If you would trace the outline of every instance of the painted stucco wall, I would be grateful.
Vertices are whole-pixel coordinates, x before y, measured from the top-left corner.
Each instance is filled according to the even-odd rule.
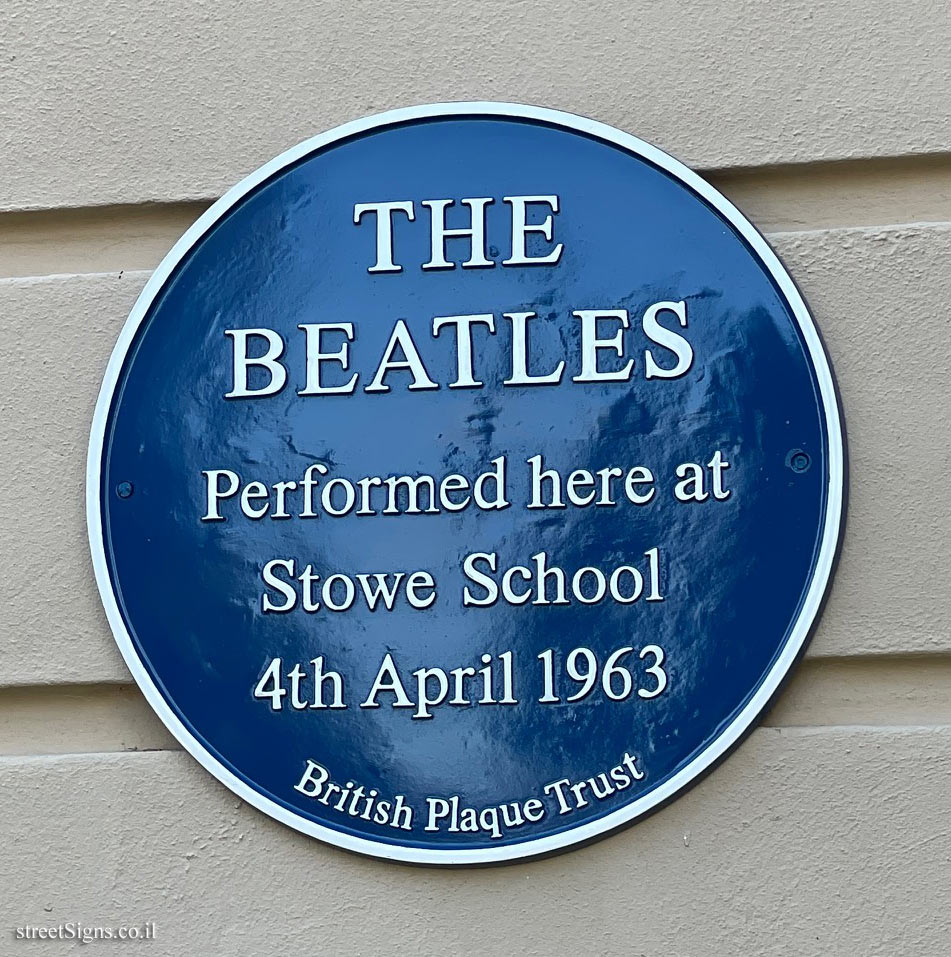
[[[15,928],[79,921],[87,925],[157,925],[154,942],[89,944],[115,954],[399,954],[938,955],[951,952],[951,436],[951,17],[942,2],[600,2],[269,2],[0,0],[0,803],[0,953],[70,953],[76,943],[15,940]],[[482,870],[434,871],[361,859],[302,837],[245,806],[178,749],[131,684],[101,612],[88,557],[83,504],[86,440],[98,386],[116,336],[149,271],[208,202],[285,147],[345,120],[403,105],[452,99],[512,99],[584,113],[654,142],[708,176],[766,232],[806,294],[826,341],[841,389],[852,457],[848,529],[831,597],[806,660],[760,728],[720,768],[666,810],[600,843],[545,861]]]

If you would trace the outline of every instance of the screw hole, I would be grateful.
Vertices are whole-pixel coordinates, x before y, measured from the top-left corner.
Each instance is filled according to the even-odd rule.
[[[789,452],[786,458],[786,465],[794,472],[798,474],[806,473],[811,465],[811,457],[804,451],[800,449],[794,449]]]

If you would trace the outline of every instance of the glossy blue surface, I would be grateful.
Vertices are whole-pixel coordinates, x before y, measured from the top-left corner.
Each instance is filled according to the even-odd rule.
[[[105,546],[119,607],[143,664],[174,711],[208,751],[256,790],[304,818],[381,843],[457,849],[527,841],[600,818],[661,785],[713,742],[751,697],[783,648],[811,577],[824,522],[829,454],[816,377],[789,307],[742,237],[690,189],[646,161],[586,135],[518,119],[463,118],[411,123],[338,143],[281,172],[245,198],[191,251],[155,301],[123,369],[107,428],[101,487]],[[480,474],[499,455],[507,456],[509,509],[459,513],[250,521],[227,501],[224,522],[202,522],[206,469],[233,469],[246,480],[296,480],[317,460],[335,476]],[[646,565],[644,552],[659,547],[663,601],[463,609],[461,561],[470,552],[497,552],[502,569],[542,552],[570,573],[582,566]],[[557,267],[420,270],[429,255],[428,217],[421,199],[495,196],[487,214],[490,257],[508,256],[509,211],[501,196],[549,194],[561,197],[554,232],[565,251]],[[438,582],[438,601],[420,612],[401,600],[395,610],[262,614],[262,565],[273,558],[292,558],[322,574],[426,569]],[[392,653],[409,688],[418,667],[481,667],[480,655],[514,652],[517,706],[437,706],[431,720],[413,719],[411,709],[360,709],[385,653]],[[626,751],[636,756],[643,781],[563,815],[549,796],[544,819],[503,834],[424,832],[426,797],[456,795],[475,808],[539,796],[543,786],[562,777],[578,781],[618,765]],[[542,704],[540,653],[552,648],[558,661],[579,645],[605,658],[619,646],[662,646],[670,684],[658,698],[612,701],[598,689],[575,703]],[[527,511],[527,459],[536,453],[565,476],[573,469],[648,466],[657,478],[657,495],[648,505]],[[306,663],[319,654],[347,681],[346,710],[274,710],[251,693],[271,658]],[[410,833],[339,812],[294,790],[309,758],[327,767],[334,779],[402,796],[419,814]],[[629,383],[578,384],[578,309],[629,309],[626,350],[637,362]],[[232,385],[230,328],[277,329],[287,342],[288,386],[273,398],[224,400]],[[641,314],[658,300],[686,301],[694,365],[679,379],[645,379]],[[329,383],[361,374],[352,396],[298,396],[304,384],[303,323],[352,321],[351,371],[326,366]],[[354,203],[414,199],[417,221],[396,220],[400,274],[368,275],[374,252],[372,223],[353,226]],[[389,394],[363,393],[398,318],[405,319],[438,390],[409,392],[407,372],[391,372]],[[447,389],[457,370],[452,336],[433,338],[432,317],[492,312],[497,335],[476,334],[475,369],[483,389]],[[507,387],[511,330],[502,312],[537,311],[531,330],[532,370],[545,373],[565,358],[565,377],[559,386]],[[718,449],[730,463],[727,500],[678,503],[672,493],[676,465],[707,462]],[[636,654],[627,660],[642,688],[653,686]],[[804,472],[786,464],[793,449],[809,456]],[[466,258],[467,241],[449,241],[449,257]],[[116,492],[123,481],[135,489],[126,499]]]

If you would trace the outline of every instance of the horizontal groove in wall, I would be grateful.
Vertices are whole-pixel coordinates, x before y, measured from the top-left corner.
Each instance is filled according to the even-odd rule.
[[[897,657],[869,659],[821,659],[804,661],[760,724],[767,728],[920,727],[951,725],[951,659],[940,657]],[[52,687],[20,687],[0,690],[0,756],[96,753],[176,749],[180,747],[160,722],[135,686],[99,684]]]
[[[19,687],[0,690],[0,755],[22,755],[113,752],[178,748],[177,743],[155,715],[136,686],[99,684],[52,687]]]
[[[703,175],[739,207],[763,233],[789,232],[839,228],[870,227],[919,223],[951,222],[951,156],[927,157],[798,165],[713,171]]]
[[[951,156],[926,156],[909,158],[713,171],[704,175],[727,196],[765,233],[851,227],[951,221]],[[180,236],[208,206],[209,202],[100,207],[0,214],[0,278],[153,269]]]
[[[951,658],[935,656],[887,657],[875,658],[844,658],[808,659],[802,662],[761,723],[769,727],[887,726],[931,726],[951,724]]]
[[[100,207],[66,210],[0,214],[0,278],[128,271],[140,269],[154,269],[181,235],[207,207],[208,203]]]

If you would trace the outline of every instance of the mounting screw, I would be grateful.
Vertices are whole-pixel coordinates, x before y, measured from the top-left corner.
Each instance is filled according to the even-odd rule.
[[[116,493],[120,499],[127,499],[133,495],[134,487],[131,482],[123,481],[118,484],[116,488]]]
[[[794,472],[798,474],[804,473],[811,467],[811,458],[806,452],[800,449],[793,449],[788,454],[786,458],[786,465]]]

